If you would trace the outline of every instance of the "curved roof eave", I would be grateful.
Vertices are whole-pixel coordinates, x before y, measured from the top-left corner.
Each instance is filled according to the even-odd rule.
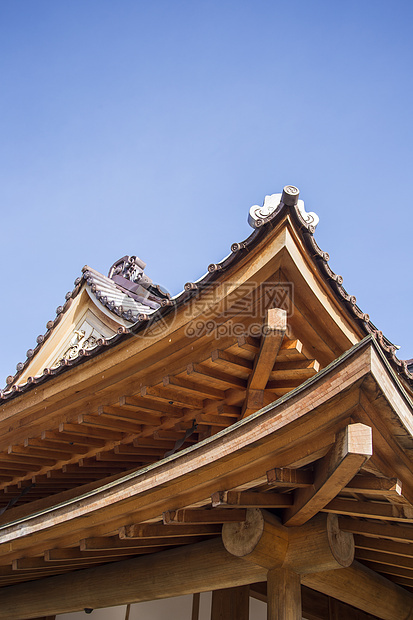
[[[413,372],[409,371],[408,361],[398,359],[396,353],[397,349],[370,320],[369,316],[360,309],[354,296],[348,294],[343,285],[343,278],[332,270],[329,265],[329,254],[321,250],[314,237],[315,227],[304,219],[297,205],[290,206],[281,202],[279,208],[272,214],[261,221],[259,226],[243,241],[231,244],[231,253],[219,262],[210,264],[205,275],[196,281],[186,283],[183,290],[166,304],[149,314],[143,312],[130,327],[121,326],[112,338],[101,338],[93,349],[80,351],[78,357],[72,360],[64,360],[61,366],[54,369],[46,368],[40,377],[30,377],[26,383],[18,386],[15,382],[24,366],[13,378],[13,386],[0,391],[0,403],[7,401],[54,376],[95,356],[133,334],[138,332],[150,322],[160,320],[173,309],[179,307],[190,299],[202,287],[218,279],[222,274],[261,242],[286,215],[290,214],[294,225],[317,269],[343,307],[347,310],[352,319],[360,326],[365,335],[372,335],[398,374],[413,388]],[[47,337],[73,297],[78,294],[82,283],[82,278],[76,278],[74,290],[66,295],[66,304],[58,309],[58,314],[53,324],[43,338]]]

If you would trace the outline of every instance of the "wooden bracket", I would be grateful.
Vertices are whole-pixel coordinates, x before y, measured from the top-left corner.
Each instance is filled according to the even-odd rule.
[[[310,519],[326,506],[348,483],[358,472],[361,467],[372,454],[372,428],[363,424],[357,423],[348,425],[345,429],[338,434],[334,445],[326,456],[319,462],[315,472],[314,483],[310,486],[298,489],[294,492],[294,505],[285,511],[284,518],[284,525],[291,526],[301,525]]]

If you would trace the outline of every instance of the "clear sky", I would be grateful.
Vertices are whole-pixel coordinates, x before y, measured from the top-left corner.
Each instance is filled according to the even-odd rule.
[[[249,208],[289,183],[299,187],[307,209],[316,211],[321,219],[315,236],[322,249],[330,253],[332,270],[344,276],[344,286],[387,337],[400,346],[400,358],[413,358],[412,311],[412,199],[410,187],[413,158],[412,98],[413,4],[406,0],[349,0],[342,2],[297,0],[190,0],[0,0],[0,156],[1,262],[3,274],[0,310],[1,327],[0,384],[32,347],[86,263],[106,274],[112,262],[126,254],[136,254],[147,263],[147,274],[174,294],[181,290],[185,282],[199,278],[211,262],[217,262],[228,253],[232,242],[243,240],[251,231],[246,222]]]

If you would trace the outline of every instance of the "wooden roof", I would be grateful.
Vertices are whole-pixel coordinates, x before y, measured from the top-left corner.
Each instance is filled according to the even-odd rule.
[[[204,545],[220,537],[223,522],[244,522],[251,507],[269,510],[288,528],[298,528],[320,513],[339,515],[340,530],[354,534],[357,562],[404,589],[394,591],[401,599],[413,589],[412,541],[413,525],[412,451],[413,447],[411,381],[404,365],[395,360],[393,349],[347,295],[318,250],[300,209],[284,204],[223,262],[209,267],[207,276],[196,284],[188,284],[173,306],[166,304],[130,328],[122,327],[116,335],[79,356],[72,365],[3,394],[0,425],[0,548],[0,620],[12,587],[32,581],[41,589],[44,578],[84,569],[85,578],[95,566],[166,552],[171,548]],[[318,577],[308,574],[302,583],[322,592]],[[354,592],[350,604],[363,606]],[[61,612],[76,609],[73,599]],[[161,588],[155,597],[165,595]]]
[[[69,308],[73,298],[78,295],[82,282],[82,278],[76,278],[74,291],[66,293],[66,303],[56,309],[56,319],[47,323],[48,331],[37,338],[37,348],[28,350],[26,362],[17,364],[17,373],[7,379],[8,387],[0,391],[0,402],[8,400],[57,374],[65,371],[67,367],[84,361],[84,355],[91,356],[99,355],[106,347],[112,347],[131,333],[135,334],[147,329],[147,321],[163,323],[172,311],[173,315],[180,306],[186,304],[200,292],[222,278],[223,272],[230,271],[238,263],[242,263],[246,256],[270,236],[273,229],[288,215],[294,228],[306,250],[307,255],[339,302],[341,306],[361,330],[362,335],[373,334],[398,374],[413,390],[413,373],[411,369],[411,360],[398,360],[397,349],[371,321],[369,315],[358,307],[356,297],[347,293],[343,285],[343,278],[332,270],[329,264],[330,255],[319,248],[314,236],[315,229],[314,222],[318,222],[318,217],[313,214],[305,214],[303,202],[298,200],[299,191],[289,185],[282,194],[273,195],[281,198],[278,208],[274,210],[258,211],[264,215],[255,218],[255,230],[245,241],[231,244],[231,253],[219,263],[211,263],[208,267],[207,273],[196,282],[185,283],[184,290],[171,301],[158,285],[149,287],[151,294],[159,299],[157,304],[146,305],[143,296],[134,302],[125,288],[121,294],[111,280],[86,265],[83,269],[83,277],[87,282],[90,289],[89,293],[96,297],[100,303],[120,318],[120,328],[116,336],[109,339],[102,338],[93,349],[82,353],[74,359],[67,361],[57,368],[45,368],[41,375],[28,377],[22,384],[19,380],[22,372],[38,349],[49,336],[55,325],[59,323],[62,314]],[[131,322],[132,326],[124,328]]]
[[[17,364],[16,373],[7,377],[7,388],[0,392],[0,400],[10,398],[16,394],[63,371],[69,366],[80,362],[83,354],[98,354],[100,344],[112,341],[119,328],[127,327],[137,322],[140,316],[149,316],[162,306],[168,304],[170,296],[142,272],[146,264],[135,257],[124,256],[112,266],[107,277],[87,265],[82,268],[82,277],[76,278],[73,290],[66,293],[64,305],[57,307],[55,319],[47,322],[47,331],[36,338],[36,347],[27,351],[26,360]],[[97,331],[93,340],[84,338],[70,355],[62,355],[61,359],[49,358],[48,349],[56,347],[64,338],[61,333],[62,324],[69,323],[71,330],[70,336],[73,337],[75,320],[74,315],[79,314],[78,306],[84,307],[86,293],[93,303],[89,305],[94,311],[103,328]],[[135,281],[130,279],[129,266],[137,266],[136,260],[141,265]],[[54,345],[49,345],[52,339]]]

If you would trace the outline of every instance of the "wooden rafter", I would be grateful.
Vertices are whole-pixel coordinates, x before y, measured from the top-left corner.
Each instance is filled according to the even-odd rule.
[[[189,524],[206,524],[223,523],[244,521],[246,517],[246,511],[243,509],[223,509],[217,510],[185,509],[174,511],[167,511],[163,513],[163,520],[165,524],[176,524],[178,525],[182,523]]]
[[[344,515],[404,523],[413,523],[413,511],[410,505],[394,504],[387,502],[360,501],[342,498],[335,498],[325,505],[322,509],[328,512]]]
[[[212,507],[232,507],[247,508],[252,507],[273,509],[290,507],[292,504],[292,496],[287,494],[275,493],[243,492],[235,491],[223,491],[212,494]]]

